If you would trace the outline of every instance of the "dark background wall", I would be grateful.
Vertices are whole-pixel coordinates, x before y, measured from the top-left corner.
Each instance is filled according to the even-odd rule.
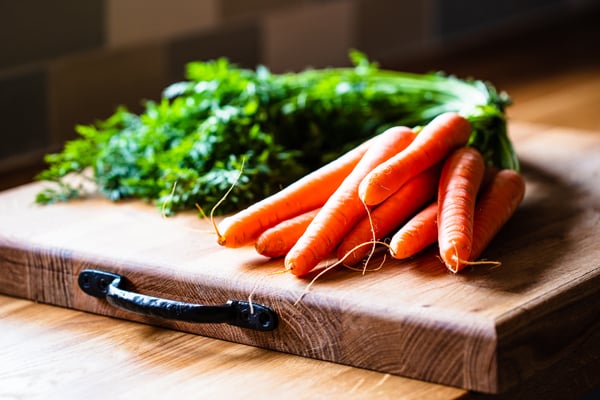
[[[252,68],[263,63],[276,72],[301,70],[305,67],[348,66],[348,48],[361,49],[384,67],[419,69],[419,60],[431,60],[438,56],[449,56],[466,48],[482,46],[500,37],[551,23],[596,7],[597,1],[573,0],[509,0],[499,1],[455,0],[173,0],[52,0],[0,0],[0,179],[22,170],[33,171],[40,166],[43,154],[59,149],[66,140],[74,137],[74,125],[108,117],[121,104],[140,111],[142,99],[156,99],[167,84],[182,78],[185,62],[224,56],[242,66]]]

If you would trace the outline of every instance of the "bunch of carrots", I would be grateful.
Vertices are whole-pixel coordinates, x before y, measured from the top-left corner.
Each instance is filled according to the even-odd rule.
[[[334,255],[340,264],[353,266],[369,258],[377,245],[385,245],[392,257],[399,259],[411,257],[437,242],[440,258],[449,270],[455,273],[469,265],[478,263],[484,250],[520,204],[525,192],[524,178],[516,171],[486,165],[480,151],[468,144],[472,129],[470,122],[456,112],[447,112],[439,115],[417,132],[409,127],[397,126],[389,129],[278,192],[233,215],[226,217],[217,227],[218,243],[227,247],[254,245],[258,253],[271,258],[284,257],[285,268],[297,276],[305,276]]]

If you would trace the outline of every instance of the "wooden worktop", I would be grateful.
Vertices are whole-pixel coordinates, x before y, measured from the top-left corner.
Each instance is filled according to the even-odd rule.
[[[175,331],[106,319],[4,297],[0,303],[0,338],[8,354],[0,369],[0,388],[33,394],[31,390],[43,390],[47,379],[56,385],[51,391],[77,397],[95,386],[123,395],[139,396],[156,385],[187,393],[201,390],[258,399],[268,387],[291,386],[291,398],[304,398],[306,382],[311,381],[310,399],[314,394],[340,395],[364,398],[430,398],[433,392],[447,399],[470,395],[465,391],[398,377],[402,375],[487,391],[538,378],[534,370],[544,373],[553,364],[582,363],[584,358],[567,361],[570,352],[584,350],[597,357],[600,334],[593,313],[597,310],[598,250],[595,246],[598,188],[590,182],[598,171],[600,137],[593,132],[515,122],[511,126],[530,187],[518,217],[504,236],[504,246],[491,249],[508,267],[458,280],[437,272],[435,256],[355,280],[315,286],[302,310],[289,307],[286,298],[299,284],[278,273],[265,282],[254,269],[239,268],[257,257],[248,251],[220,251],[208,232],[201,238],[197,217],[190,215],[167,222],[153,208],[133,201],[116,206],[101,198],[45,207],[30,204],[41,184],[26,185],[1,194],[0,258],[5,274],[0,278],[1,292],[45,302],[152,324],[152,320],[115,312],[73,287],[80,268],[99,268],[122,272],[143,292],[151,291],[162,297],[201,295],[199,301],[244,293],[245,286],[255,286],[254,300],[276,307],[285,321],[274,336],[254,335],[237,330],[158,323]],[[377,373],[182,333],[178,330],[250,344],[382,371]],[[361,376],[333,386],[330,379],[342,373]],[[243,395],[239,385],[222,384],[239,379],[251,388],[251,395]],[[564,194],[574,186],[582,196],[569,203]],[[230,352],[242,354],[233,365],[226,360]],[[156,364],[161,372],[146,383]],[[564,385],[564,371],[558,371],[559,381]],[[400,335],[406,329],[419,335]],[[556,213],[551,224],[545,215]],[[568,256],[557,251],[569,247]],[[357,315],[364,324],[352,323]],[[81,375],[91,380],[81,385]],[[346,308],[355,311],[346,318]],[[30,376],[36,370],[40,378]]]
[[[224,398],[262,399],[285,392],[285,399],[312,398],[337,398],[384,399],[389,398],[424,399],[456,399],[465,394],[462,390],[365,370],[267,351],[257,348],[154,327],[30,302],[0,295],[0,340],[2,344],[0,371],[0,398],[46,399],[49,393],[55,398],[65,399],[78,398],[95,399]]]
[[[256,399],[285,393],[286,398],[442,399],[475,398],[484,397],[462,390],[387,374],[289,355],[132,322],[94,315],[0,295],[0,398],[178,398],[233,398]],[[520,80],[513,85],[507,83],[504,88],[513,96],[514,104],[509,111],[509,116],[514,119],[578,128],[600,132],[600,115],[596,105],[600,103],[600,63],[582,63]],[[534,379],[517,392],[525,399],[532,393],[543,394],[548,399],[561,393],[553,390],[558,386],[567,387],[572,398],[598,384],[590,375],[579,375],[577,371],[582,365],[599,367],[598,359],[585,354],[574,354],[572,359],[566,360],[562,366]]]

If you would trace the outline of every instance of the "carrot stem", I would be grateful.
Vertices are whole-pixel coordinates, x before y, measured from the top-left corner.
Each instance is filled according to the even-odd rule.
[[[437,186],[438,170],[435,166],[410,180],[402,187],[373,210],[369,218],[363,218],[346,236],[336,251],[339,258],[345,258],[344,265],[349,266],[355,265],[367,256],[369,248],[356,246],[361,243],[376,240],[381,240],[416,212],[435,196]]]
[[[357,164],[372,142],[369,140],[340,157],[300,179],[291,185],[237,213],[224,218],[216,227],[218,234],[217,240],[220,245],[227,247],[240,247],[254,243],[262,232],[288,219],[322,206]]]

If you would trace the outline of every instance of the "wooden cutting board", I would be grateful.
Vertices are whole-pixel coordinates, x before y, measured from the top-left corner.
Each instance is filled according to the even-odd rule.
[[[485,253],[485,258],[502,261],[502,267],[476,266],[455,276],[444,269],[432,248],[420,256],[405,262],[386,260],[377,271],[362,273],[345,269],[334,270],[307,289],[308,282],[284,273],[281,260],[269,260],[255,254],[252,248],[228,249],[217,246],[210,224],[193,213],[163,219],[156,208],[140,202],[111,203],[98,197],[49,206],[34,205],[34,197],[44,184],[31,184],[0,193],[0,292],[45,303],[162,326],[216,338],[493,394],[504,391],[560,360],[570,351],[600,352],[600,134],[513,122],[510,131],[520,156],[528,190],[522,205]],[[275,313],[257,321],[273,330],[259,330],[223,323],[193,323],[135,313],[112,306],[107,300],[87,295],[78,284],[81,271],[96,270],[119,274],[127,291],[191,304],[224,305],[229,300],[247,302],[254,317],[261,304]],[[248,317],[248,309],[243,309],[241,317]]]

